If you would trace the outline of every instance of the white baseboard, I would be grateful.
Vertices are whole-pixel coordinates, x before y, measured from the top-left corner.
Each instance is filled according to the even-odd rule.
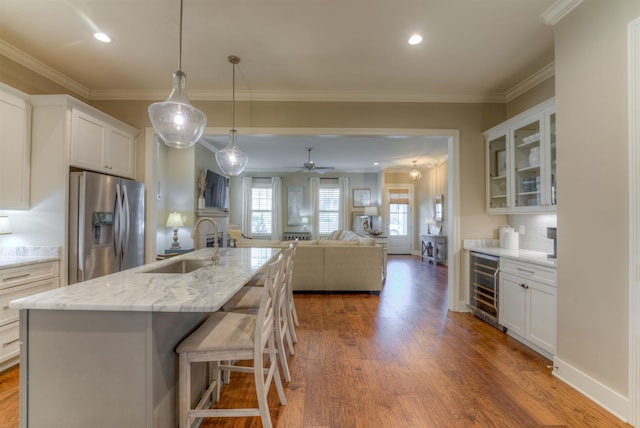
[[[627,397],[623,396],[600,382],[558,358],[554,356],[554,366],[553,375],[557,377],[577,390],[625,422],[628,422],[629,416],[629,402]]]
[[[470,310],[465,300],[459,300],[455,308],[455,311],[458,312],[470,312]]]

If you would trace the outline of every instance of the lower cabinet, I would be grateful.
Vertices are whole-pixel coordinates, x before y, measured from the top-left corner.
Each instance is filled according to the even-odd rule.
[[[508,261],[501,259],[501,266],[499,300],[499,322],[505,327],[510,335],[536,350],[551,359],[556,352],[556,310],[557,302],[556,273],[554,268],[540,266],[524,262]]]
[[[59,262],[48,262],[36,263],[12,268],[0,269],[0,371],[18,363],[18,359],[20,347],[18,311],[9,307],[9,302],[24,297],[50,290],[59,286]]]

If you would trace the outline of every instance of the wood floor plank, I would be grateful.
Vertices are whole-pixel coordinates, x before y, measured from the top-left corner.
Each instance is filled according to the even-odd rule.
[[[295,356],[287,356],[293,381],[285,385],[287,405],[281,407],[274,386],[270,390],[269,403],[273,426],[281,428],[348,428],[515,427],[630,427],[614,416],[552,375],[548,366],[551,362],[510,337],[468,313],[452,313],[447,310],[447,268],[442,266],[435,267],[412,256],[389,256],[387,279],[380,295],[360,294],[295,294],[295,300],[300,322]],[[0,373],[0,428],[18,428],[18,368]],[[231,384],[223,387],[220,405],[256,406],[253,375],[233,373]],[[204,419],[200,427],[251,428],[261,426],[259,418]]]

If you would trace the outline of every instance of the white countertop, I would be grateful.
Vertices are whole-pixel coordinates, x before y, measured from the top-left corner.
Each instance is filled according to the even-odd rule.
[[[60,247],[0,247],[0,269],[5,269],[23,266],[41,262],[58,261],[60,258]]]
[[[221,248],[219,253],[220,259],[219,264],[207,266],[185,274],[149,273],[142,272],[153,268],[171,264],[180,260],[209,259],[212,252],[211,247],[142,266],[12,301],[9,307],[17,309],[73,310],[126,311],[175,312],[212,312],[217,310],[271,260],[282,250],[278,248]]]
[[[493,246],[491,241],[469,241],[465,240],[463,245],[465,250],[478,252],[504,258],[522,261],[541,265],[543,266],[557,268],[557,259],[548,258],[547,253],[536,251],[521,249],[514,250],[501,248],[497,246]]]

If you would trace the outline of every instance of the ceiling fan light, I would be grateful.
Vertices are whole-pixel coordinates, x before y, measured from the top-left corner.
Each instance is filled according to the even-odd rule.
[[[154,103],[148,107],[148,111],[151,122],[154,129],[167,146],[181,149],[190,147],[194,145],[202,135],[206,126],[207,120],[206,116],[203,112],[191,105],[187,97],[186,90],[186,75],[181,71],[176,71],[173,75],[173,88],[169,97],[166,101]]]
[[[248,161],[248,155],[240,150],[236,142],[237,136],[237,130],[233,129],[230,132],[229,143],[225,148],[215,153],[216,162],[224,174],[232,176],[239,175],[246,168]]]

